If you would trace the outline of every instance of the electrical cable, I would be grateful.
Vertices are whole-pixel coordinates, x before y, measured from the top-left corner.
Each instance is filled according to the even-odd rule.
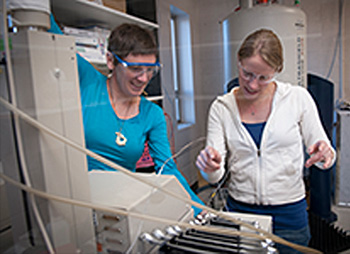
[[[14,106],[1,97],[0,96],[0,101],[6,108],[10,110],[16,115],[20,117],[27,122],[41,131],[51,136],[76,149],[117,170],[128,175],[133,178],[150,186],[158,189],[167,194],[203,210],[205,210],[224,219],[231,221],[239,225],[255,231],[261,234],[252,234],[252,237],[260,239],[270,239],[278,243],[285,245],[305,253],[320,253],[319,251],[303,246],[298,245],[287,241],[264,230],[255,227],[242,221],[233,218],[224,213],[215,210],[209,207],[200,204],[188,198],[184,198],[166,189],[146,180],[142,179],[132,172],[83,147],[56,133]],[[69,199],[60,197],[49,195],[51,194],[44,193],[19,183],[16,184],[26,191],[30,191],[36,195],[43,197],[50,197],[54,200],[62,202],[66,201],[72,204],[73,201],[67,201]],[[120,214],[134,216],[140,219],[140,216],[145,219],[161,222],[168,222],[168,220],[145,215],[138,215],[133,213],[127,213],[122,210]],[[75,201],[74,204],[80,206],[87,207],[85,202]],[[10,182],[10,179],[0,172],[0,177]],[[103,211],[110,212],[115,211],[115,209],[108,208],[108,209]],[[99,206],[94,205],[89,208],[98,209]],[[187,224],[177,222],[179,226],[189,225]],[[190,144],[189,144],[178,152],[179,153],[186,149]],[[11,183],[15,182],[13,179]]]
[[[342,28],[342,16],[343,12],[344,0],[339,0],[339,13],[338,30],[337,37],[333,55],[330,67],[329,68],[328,74],[326,75],[326,79],[329,79],[331,74],[332,73],[336,57],[338,48],[341,50]],[[340,59],[341,58],[341,54],[339,54]]]
[[[6,20],[7,14],[6,1],[3,1],[3,26],[5,51],[7,67],[6,69],[8,74],[8,78],[10,89],[10,95],[13,105],[17,106],[17,101],[16,97],[12,67],[11,57],[9,43],[8,31],[7,18]],[[14,127],[17,138],[18,150],[19,154],[19,158],[22,168],[22,172],[24,179],[25,183],[31,188],[31,183],[27,168],[27,165],[24,153],[21,133],[19,119],[16,114],[14,117]],[[48,249],[49,253],[55,253],[55,252],[48,234],[46,230],[39,211],[36,202],[34,195],[29,195],[35,217],[37,221],[40,231],[42,234],[45,243]]]
[[[256,231],[267,236],[276,242],[286,245],[290,246],[303,252],[306,248],[307,253],[320,253],[315,250],[306,247],[293,244],[286,241],[270,233],[260,229],[258,229],[250,225],[238,220],[236,220],[224,214],[220,213],[213,209],[204,206],[198,203],[186,198],[181,197],[173,193],[150,182],[144,180],[140,178],[136,175],[120,166],[108,160],[103,157],[96,154],[78,145],[66,138],[56,133],[40,123],[20,110],[15,106],[8,102],[2,98],[0,98],[0,102],[6,107],[13,112],[16,118],[20,117],[41,131],[43,131],[57,139],[94,158],[105,164],[130,176],[137,180],[159,189],[164,192],[180,200],[182,200],[204,210],[206,210],[212,213],[234,222],[239,225],[241,225]],[[169,158],[163,165],[161,171],[169,160],[181,153],[187,148],[195,142],[200,141],[205,138],[202,137],[190,143],[185,146],[177,153]],[[49,246],[51,244],[47,243],[50,253],[54,253],[53,248]],[[265,239],[265,237],[255,234],[253,234],[253,237]],[[26,186],[25,191],[31,192],[28,190],[33,188]],[[0,173],[0,176],[6,180],[4,175]],[[143,216],[144,219],[151,216]],[[130,213],[127,215],[131,215]]]
[[[2,98],[0,98],[0,102],[10,110],[13,112],[18,122],[18,117],[20,117],[31,124],[37,128],[41,131],[43,131],[57,139],[96,159],[110,166],[115,169],[127,174],[135,179],[145,183],[168,194],[193,205],[199,208],[204,209],[212,213],[225,218],[234,222],[238,224],[252,229],[268,236],[278,242],[282,244],[288,245],[292,247],[292,244],[269,233],[262,230],[257,229],[248,224],[243,223],[223,214],[221,214],[214,210],[210,208],[204,206],[191,200],[181,197],[165,189],[159,187],[149,182],[139,178],[133,173],[110,161],[82,147],[54,132],[46,127],[17,108],[16,105],[13,105]],[[200,141],[205,138],[202,137],[188,144],[182,148],[179,152],[172,156],[162,165],[161,172],[169,160],[177,156],[194,143]],[[36,194],[32,187],[27,183],[27,185],[19,184],[23,186],[21,188],[34,195],[44,196],[42,193],[39,195],[37,190]],[[50,243],[47,243],[47,246],[50,252],[50,253],[54,253],[52,246],[50,248]],[[265,237],[254,234],[253,233],[253,237],[265,239]],[[296,249],[302,250],[306,247],[296,245]],[[306,248],[309,252],[307,253],[319,253],[317,252],[313,252],[311,248]],[[8,181],[9,181],[4,174],[0,174],[1,177]],[[52,196],[49,198],[56,200],[61,199],[61,202],[64,202],[62,198],[52,198]],[[75,205],[81,205],[82,202],[76,201]],[[187,227],[195,227],[194,225],[186,224]],[[149,216],[142,215],[145,220]],[[5,38],[5,44],[9,41]],[[24,156],[23,149],[22,150],[22,156]],[[127,215],[133,216],[129,212]],[[43,229],[42,233],[47,231]],[[9,57],[9,53],[7,56]],[[10,75],[12,78],[14,77]]]
[[[109,160],[104,157],[93,152],[72,141],[50,129],[22,111],[11,104],[1,97],[0,98],[0,102],[7,108],[27,122],[41,131],[68,145],[85,154],[109,166],[114,169],[123,173],[141,182],[153,187],[158,188],[162,191],[168,194],[185,202],[187,202],[193,205],[199,205],[203,210],[204,206],[193,201],[182,197],[165,189],[160,188],[155,184],[138,176],[132,172],[125,168]]]
[[[128,212],[124,210],[113,207],[113,208],[106,206],[72,199],[46,193],[46,192],[41,191],[20,183],[8,177],[2,173],[0,173],[0,177],[4,179],[5,181],[22,189],[23,190],[39,197],[68,204],[96,210],[108,213],[118,214],[120,215],[134,217],[139,219],[152,221],[170,225],[176,225],[180,227],[187,228],[191,228],[208,232],[225,234],[233,236],[241,236],[252,237],[261,240],[266,240],[267,238],[261,234],[251,233],[240,231],[236,231],[219,227],[215,227],[199,226],[188,223],[167,219],[157,217],[135,212]],[[235,219],[222,213],[213,210],[213,214],[220,216],[225,219],[232,221],[239,225],[248,227],[249,228],[260,233],[264,233],[269,235],[269,239],[281,244],[289,246],[298,250],[304,253],[313,253],[317,254],[321,253],[320,251],[307,247],[294,244],[258,228],[256,228],[251,225]]]
[[[191,142],[186,145],[175,154],[171,156],[164,162],[156,176],[160,176],[161,175],[166,164],[172,159],[174,159],[179,156],[182,152],[195,143],[200,141],[205,140],[205,137],[200,137],[202,138],[198,138],[198,139]],[[151,191],[150,197],[147,201],[145,205],[145,209],[143,210],[147,211],[148,208],[150,203],[151,196],[155,193],[156,189],[154,187]],[[137,241],[137,239],[135,239],[128,249],[126,253],[129,253],[133,248]],[[139,226],[138,227],[137,234],[138,236],[141,232],[143,221],[141,221]]]
[[[224,176],[221,180],[218,185],[214,190],[210,196],[210,199],[208,200],[208,204],[210,204],[210,202],[214,199],[217,194],[217,193],[221,194],[220,190],[222,189],[222,186],[226,181],[229,175],[229,172],[226,172]],[[227,208],[226,206],[225,208]]]
[[[165,166],[170,160],[178,156],[179,155],[185,150],[193,144],[201,141],[205,140],[205,137],[201,137],[195,140],[190,142],[184,146],[175,154],[170,157],[164,162],[159,171],[157,174],[160,175],[162,173]]]

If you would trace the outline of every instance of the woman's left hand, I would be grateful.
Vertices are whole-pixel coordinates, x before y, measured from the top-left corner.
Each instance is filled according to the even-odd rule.
[[[305,166],[307,168],[318,162],[321,162],[324,169],[325,168],[326,169],[330,167],[333,160],[334,154],[330,146],[324,141],[319,141],[313,145],[310,146],[307,151],[311,157],[306,161]]]

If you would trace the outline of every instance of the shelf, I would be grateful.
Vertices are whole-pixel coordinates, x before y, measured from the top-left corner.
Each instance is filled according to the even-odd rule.
[[[109,30],[113,29],[117,26],[123,23],[130,23],[137,24],[142,27],[148,29],[158,29],[159,25],[155,23],[139,18],[133,16],[117,10],[86,0],[50,0],[51,4],[51,11],[58,23],[68,27],[83,28],[90,28],[95,26]],[[154,94],[145,97],[151,101],[160,101],[164,99],[162,95]],[[102,72],[108,73],[108,70],[104,64],[96,63],[92,64]],[[157,82],[153,79],[154,85],[160,87],[160,81]]]
[[[51,0],[51,11],[57,20],[59,22],[67,26],[82,27],[95,26],[99,26],[111,30],[118,25],[125,23],[132,23],[137,24],[145,28],[151,29],[155,29],[159,27],[158,24],[153,23],[110,8],[87,0]]]

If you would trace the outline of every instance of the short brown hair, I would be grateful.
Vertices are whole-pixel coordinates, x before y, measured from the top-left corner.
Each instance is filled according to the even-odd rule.
[[[252,33],[246,37],[241,46],[238,52],[238,60],[241,61],[246,58],[248,58],[258,54],[265,60],[267,64],[274,68],[276,72],[281,72],[283,68],[283,52],[282,45],[279,39],[275,33],[270,30],[266,29],[261,29]]]
[[[125,23],[115,28],[111,33],[108,40],[108,51],[112,52],[122,58],[126,58],[129,54],[138,55],[155,55],[158,59],[158,50],[154,35],[150,31],[139,26],[134,24]]]

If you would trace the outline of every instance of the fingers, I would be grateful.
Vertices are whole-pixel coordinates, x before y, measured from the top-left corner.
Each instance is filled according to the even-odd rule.
[[[205,171],[206,165],[205,166],[205,161],[202,157],[200,153],[197,157],[196,164],[197,168],[203,171]]]
[[[319,144],[317,143],[316,143],[312,145],[307,149],[308,154],[310,155],[314,154],[316,149]]]
[[[205,151],[207,155],[212,161],[217,163],[221,163],[221,157],[217,150],[216,150],[213,148],[209,146],[205,148]]]
[[[323,165],[324,168],[328,168],[332,165],[333,157],[334,156],[332,152],[331,153],[332,155],[331,156],[327,156]]]
[[[308,149],[308,153],[309,153],[311,157],[306,161],[305,166],[307,168],[316,163],[321,163],[324,169],[330,167],[333,160],[334,155],[332,150],[330,146],[324,141],[320,141],[315,144],[309,147]]]
[[[196,165],[199,169],[207,173],[215,171],[219,169],[220,167],[221,160],[221,156],[214,148],[210,147],[207,147],[201,151],[197,158]]]

